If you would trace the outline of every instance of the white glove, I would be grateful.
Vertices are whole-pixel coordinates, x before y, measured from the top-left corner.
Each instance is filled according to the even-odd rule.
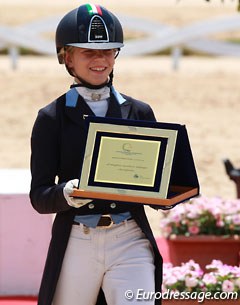
[[[83,206],[92,201],[91,199],[76,198],[72,197],[71,196],[71,195],[73,192],[78,186],[79,180],[77,179],[72,180],[68,181],[63,189],[63,193],[66,200],[68,204],[69,205],[75,208],[78,208]]]

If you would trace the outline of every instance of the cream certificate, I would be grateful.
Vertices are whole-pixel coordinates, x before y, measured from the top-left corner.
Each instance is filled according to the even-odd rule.
[[[153,187],[154,185],[156,173],[161,142],[157,141],[145,140],[126,138],[118,138],[103,136],[101,139],[95,174],[94,181],[99,182],[135,185]]]
[[[79,189],[86,191],[92,191],[113,194],[120,194],[137,195],[147,197],[151,196],[157,198],[166,198],[168,190],[170,176],[177,134],[178,130],[162,129],[144,127],[98,123],[92,122],[89,128],[83,165],[80,180]],[[167,143],[161,177],[160,185],[157,191],[146,190],[146,188],[155,188],[156,179],[158,179],[159,157],[163,150],[161,140],[155,140],[158,137],[167,139]],[[95,151],[95,147],[97,152],[97,158],[94,159]],[[100,143],[95,139],[101,138]],[[133,188],[124,187],[129,185]],[[138,190],[134,189],[136,186]]]

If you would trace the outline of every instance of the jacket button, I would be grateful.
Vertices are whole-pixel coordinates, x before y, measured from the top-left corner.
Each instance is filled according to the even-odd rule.
[[[112,209],[116,208],[116,203],[111,203],[110,206]]]
[[[88,206],[89,209],[94,209],[95,205],[92,203],[91,202]]]

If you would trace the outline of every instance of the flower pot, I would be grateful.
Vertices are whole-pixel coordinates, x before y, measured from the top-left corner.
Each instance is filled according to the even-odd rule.
[[[235,266],[239,266],[240,250],[240,239],[236,239],[233,237],[228,237],[209,235],[196,235],[187,237],[185,236],[175,236],[175,238],[167,239],[167,243],[169,248],[169,253],[170,261],[175,265],[181,265],[182,262],[186,262],[192,259],[199,264],[202,269],[205,269],[206,265],[210,264],[213,259],[220,260],[224,263],[228,265]]]

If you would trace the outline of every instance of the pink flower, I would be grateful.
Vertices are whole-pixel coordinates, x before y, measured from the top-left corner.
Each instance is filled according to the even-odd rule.
[[[161,226],[162,232],[165,237],[169,237],[173,232],[177,235],[189,236],[190,235],[208,234],[225,235],[229,234],[229,230],[231,230],[230,234],[233,236],[235,235],[239,235],[240,231],[239,227],[240,223],[240,200],[224,200],[219,197],[212,198],[201,197],[195,198],[186,203],[179,205],[173,209],[163,213],[164,216],[161,220]]]
[[[196,287],[198,284],[198,279],[194,277],[190,276],[186,276],[185,281],[186,286],[189,287]]]
[[[238,214],[235,215],[234,214],[232,218],[233,224],[238,225],[240,225],[240,215]]]
[[[180,214],[177,214],[173,215],[172,219],[175,223],[179,223],[181,219],[181,215]]]
[[[223,264],[223,262],[219,260],[213,260],[210,265],[206,266],[208,270],[205,274],[200,266],[193,260],[189,260],[188,262],[180,264],[182,266],[174,266],[170,263],[163,263],[163,289],[164,293],[167,289],[171,289],[172,291],[176,291],[184,289],[184,291],[195,291],[199,289],[205,292],[211,291],[234,292],[240,293],[240,267]],[[221,287],[220,289],[219,284]]]
[[[190,234],[197,235],[199,232],[199,227],[195,225],[191,225],[188,229]]]
[[[188,212],[187,217],[191,219],[195,219],[199,217],[199,215],[198,211],[195,211],[193,210]]]
[[[225,292],[230,292],[234,291],[234,284],[229,280],[225,280],[224,282],[223,280],[222,286],[222,290]]]
[[[201,276],[203,273],[202,268],[201,270],[200,265],[193,260],[189,260],[189,261],[183,264],[182,267],[182,268],[185,273],[190,272],[192,275],[193,273],[199,275],[197,276]]]
[[[213,276],[215,275],[211,273],[207,273],[205,274],[204,274],[203,278],[203,282],[207,285],[212,284],[216,284],[217,282],[217,280],[215,276]]]
[[[222,261],[218,260],[214,260],[216,259],[212,260],[211,264],[210,264],[206,266],[206,269],[212,269],[221,268],[223,265]]]
[[[167,277],[165,281],[165,285],[168,285],[166,286],[171,285],[169,286],[173,285],[178,282],[178,281],[177,277],[173,276],[168,276],[170,277]]]
[[[219,219],[216,223],[217,227],[224,227],[224,225],[225,225],[223,220]]]

